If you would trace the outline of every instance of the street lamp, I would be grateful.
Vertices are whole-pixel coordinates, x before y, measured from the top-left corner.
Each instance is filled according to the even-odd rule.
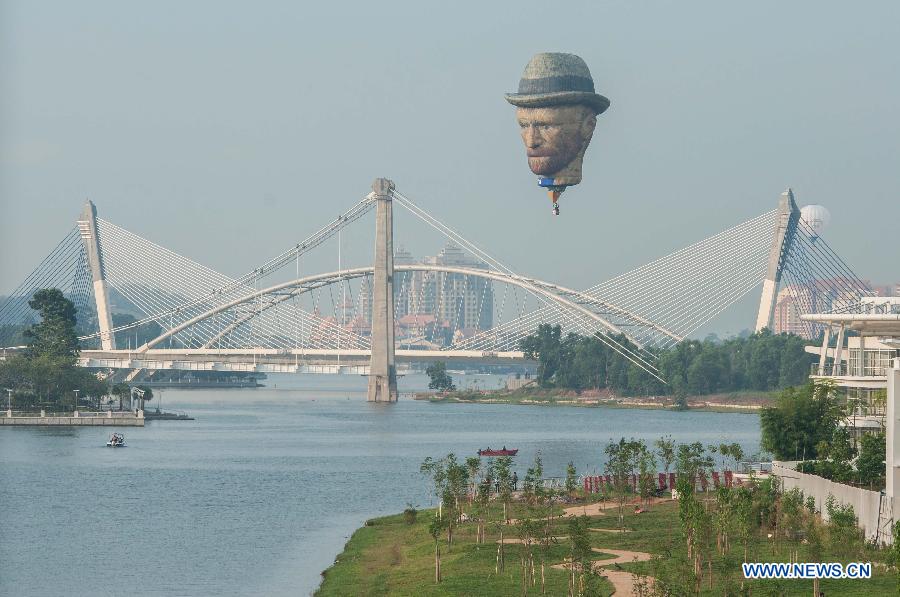
[[[74,411],[77,411],[78,399],[78,395],[80,391],[79,389],[75,389],[74,391],[75,397],[75,404]]]
[[[13,390],[9,388],[5,389],[8,393],[8,410],[11,410],[11,396],[13,392]]]

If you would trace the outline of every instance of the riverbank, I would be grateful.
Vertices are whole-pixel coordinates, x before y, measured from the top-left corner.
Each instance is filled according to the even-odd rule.
[[[519,539],[520,529],[516,524],[504,525],[505,571],[496,572],[500,526],[487,524],[485,544],[475,544],[477,524],[463,522],[454,533],[453,545],[448,551],[445,535],[441,541],[442,583],[434,582],[435,544],[427,528],[435,513],[431,510],[419,512],[412,524],[401,514],[373,519],[354,533],[333,565],[322,573],[323,581],[315,595],[321,597],[344,595],[351,586],[355,595],[522,595],[525,548]],[[547,552],[534,545],[530,553],[536,564],[536,576],[528,581],[528,593],[540,594],[541,577],[540,557],[544,562],[543,573],[546,595],[566,595],[569,572],[564,563],[572,548],[568,535],[572,517],[586,514],[594,569],[602,576],[599,594],[634,595],[637,586],[653,584],[652,574],[665,575],[668,581],[691,573],[680,528],[677,503],[669,500],[654,504],[649,510],[636,515],[630,506],[624,513],[624,533],[619,529],[615,503],[606,502],[570,507],[552,523],[554,538]],[[730,554],[712,554],[700,595],[721,595],[725,591],[738,592],[742,583],[758,594],[809,595],[812,589],[812,580],[744,580],[739,570],[744,548],[736,538]],[[830,539],[821,555],[813,556],[804,542],[785,538],[771,539],[754,539],[750,546],[749,560],[766,562],[809,561],[845,561]],[[829,595],[861,596],[894,594],[897,574],[875,564],[871,580],[822,580],[820,590]],[[855,555],[871,562],[876,552]]]
[[[528,387],[515,390],[466,390],[441,393],[433,392],[415,394],[413,399],[445,403],[508,404],[548,406],[593,407],[680,410],[673,396],[631,397],[621,397],[613,395],[607,391],[587,390],[580,392],[571,390]],[[774,401],[776,392],[733,392],[703,396],[691,396],[687,398],[687,406],[689,410],[716,412],[757,412]]]

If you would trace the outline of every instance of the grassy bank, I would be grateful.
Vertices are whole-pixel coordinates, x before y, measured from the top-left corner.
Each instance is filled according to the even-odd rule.
[[[419,512],[415,523],[409,525],[402,514],[373,519],[354,533],[332,567],[323,572],[323,583],[316,593],[317,597],[344,596],[445,596],[462,595],[499,596],[521,594],[522,572],[520,560],[524,548],[518,544],[504,545],[505,570],[499,573],[495,571],[497,560],[497,530],[488,525],[486,543],[476,545],[476,525],[472,523],[463,524],[454,532],[453,545],[448,549],[445,535],[441,542],[441,567],[443,579],[440,584],[434,583],[435,543],[428,531],[428,524],[434,515],[434,510]],[[567,571],[550,568],[550,564],[563,561],[568,551],[567,544],[561,542],[551,547],[544,572],[547,595],[566,595],[568,576]],[[505,537],[516,537],[515,527],[511,526],[505,530]],[[612,586],[606,583],[607,595],[612,591]],[[608,556],[596,553],[598,561]]]
[[[434,541],[426,529],[433,513],[420,512],[415,523],[409,524],[399,515],[375,519],[354,533],[333,566],[323,573],[324,582],[316,594],[320,596],[369,595],[523,595],[521,554],[523,547],[514,544],[506,545],[506,571],[495,574],[498,530],[489,524],[486,544],[476,545],[475,523],[465,523],[460,526],[448,551],[445,536],[441,543],[443,580],[439,585],[434,582]],[[680,528],[677,506],[674,502],[664,502],[637,516],[629,510],[625,517],[625,533],[618,532],[615,510],[597,511],[590,518],[590,539],[597,561],[613,557],[606,549],[649,553],[653,558],[647,562],[628,561],[601,569],[601,574],[611,577],[628,571],[647,576],[657,575],[669,581],[692,577]],[[811,595],[812,580],[765,580],[743,581],[740,572],[744,547],[736,541],[728,555],[713,555],[709,569],[705,571],[700,595]],[[758,538],[749,545],[749,561],[758,561],[875,561],[884,555],[870,550],[850,555],[841,552],[840,544],[827,543],[822,557],[811,558],[803,541],[790,541],[784,537],[768,538],[765,528]],[[874,577],[868,580],[822,580],[820,589],[828,595],[863,596],[897,594],[897,574],[881,566],[875,566]],[[546,595],[566,595],[568,572],[549,566],[563,561],[570,552],[570,544],[566,535],[568,519],[555,522],[556,542],[546,554]],[[599,584],[599,595],[611,595],[614,586],[607,578]],[[528,587],[528,594],[540,595],[540,570],[536,585]],[[516,537],[516,525],[505,526],[505,537]],[[572,513],[581,514],[580,507]]]

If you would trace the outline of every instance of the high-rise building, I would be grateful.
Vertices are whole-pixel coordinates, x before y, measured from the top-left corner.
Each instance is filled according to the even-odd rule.
[[[811,298],[809,290],[803,287],[786,286],[779,291],[776,298],[776,303],[773,318],[773,332],[777,334],[788,333],[804,337],[808,335],[806,330],[807,326],[800,318],[802,311],[801,303],[805,302],[804,297],[807,301]]]
[[[433,305],[429,305],[437,318],[448,322],[452,330],[461,332],[465,335],[491,328],[493,321],[493,291],[491,281],[481,278],[454,273],[437,272],[432,274],[424,289],[426,295],[433,295]],[[425,263],[481,269],[489,269],[486,264],[469,256],[458,246],[449,242],[437,256],[426,258]]]
[[[424,323],[428,323],[429,337],[441,330],[443,344],[452,341],[453,337],[468,336],[491,327],[493,323],[494,298],[491,280],[456,273],[434,272],[394,272],[395,319],[402,328],[405,321],[411,322],[407,331],[411,334],[422,334]],[[458,246],[449,242],[436,256],[426,257],[420,262],[427,265],[442,265],[481,269],[489,269],[486,264],[471,257]],[[371,317],[372,289],[368,279],[364,278],[359,287],[357,312],[369,322]],[[413,255],[401,246],[395,252],[394,265],[409,265],[417,263]]]

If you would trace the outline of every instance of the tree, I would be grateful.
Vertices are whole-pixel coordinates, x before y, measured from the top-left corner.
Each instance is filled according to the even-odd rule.
[[[144,410],[145,402],[149,401],[153,399],[153,393],[151,388],[145,385],[141,385],[134,389],[134,392],[138,395],[140,402],[140,410]]]
[[[618,519],[620,530],[624,531],[624,511],[629,492],[632,488],[631,483],[631,477],[633,476],[636,457],[640,452],[643,442],[639,440],[621,438],[618,442],[610,442],[605,449],[607,460],[605,469],[612,482],[612,490],[618,504]]]
[[[41,322],[30,327],[24,334],[28,342],[26,353],[27,357],[52,357],[70,359],[76,357],[79,351],[78,340],[75,330],[76,322],[76,310],[72,301],[66,299],[58,288],[37,290],[28,302],[29,306],[40,314]]]
[[[477,532],[476,543],[485,543],[485,520],[488,514],[491,494],[491,480],[493,476],[493,462],[489,461],[485,471],[485,476],[483,480],[477,484],[477,490],[475,503],[478,513],[478,528]]]
[[[662,461],[667,479],[670,468],[675,459],[675,443],[671,436],[667,435],[656,440],[654,444],[657,449],[657,453]]]
[[[465,465],[467,469],[471,491],[469,495],[469,503],[471,504],[474,500],[476,496],[478,478],[477,476],[481,466],[481,461],[479,457],[475,456],[466,457],[465,461]]]
[[[846,558],[855,557],[862,546],[863,536],[857,525],[858,521],[853,506],[839,504],[833,495],[829,495],[826,501],[826,511],[828,515],[828,532],[830,547],[839,557]]]
[[[437,361],[426,368],[426,373],[430,379],[429,384],[429,389],[437,390],[442,392],[455,390],[455,386],[453,383],[452,377],[447,374],[445,362],[441,361]]]
[[[880,489],[884,487],[886,448],[886,439],[884,433],[864,434],[860,440],[860,453],[856,464],[858,473],[857,478],[858,483],[862,485],[876,486]]]
[[[540,324],[536,333],[521,340],[520,347],[527,358],[538,360],[537,380],[540,385],[544,387],[552,385],[551,381],[559,368],[562,361],[561,354],[561,327],[548,324]]]
[[[655,491],[656,486],[654,477],[657,469],[657,463],[652,451],[648,449],[642,440],[637,450],[637,456],[639,475],[639,488],[641,497],[649,510]]]
[[[494,463],[494,470],[498,491],[498,497],[501,501],[503,505],[503,517],[504,523],[508,523],[510,519],[509,516],[509,507],[512,497],[513,484],[512,483],[512,458],[509,456],[501,456],[496,459]]]
[[[577,490],[577,472],[574,464],[571,460],[567,465],[566,474],[565,487],[567,495],[570,497],[574,496]]]
[[[569,595],[573,596],[580,595],[599,595],[596,583],[598,579],[593,569],[592,551],[589,533],[590,519],[586,516],[577,516],[569,519],[568,528],[569,539],[571,547],[570,564]]]
[[[131,389],[128,384],[120,382],[113,385],[111,392],[114,396],[118,398],[119,402],[119,410],[121,411],[123,408],[123,403],[126,398],[130,395]]]
[[[441,565],[440,542],[440,537],[444,528],[447,524],[446,519],[435,513],[428,527],[428,531],[434,540],[435,544],[435,583],[441,583]]]
[[[780,393],[774,406],[763,408],[761,414],[762,439],[761,444],[764,449],[773,453],[776,458],[784,460],[804,460],[808,457],[825,457],[824,453],[819,455],[817,446],[822,442],[831,443],[841,417],[841,410],[837,402],[833,385],[809,383],[801,389],[788,388]]]
[[[733,459],[735,463],[735,471],[744,459],[744,452],[742,448],[737,442],[730,444],[728,452]]]
[[[468,488],[468,470],[465,465],[458,462],[455,454],[451,453],[437,461],[428,456],[420,466],[420,472],[432,478],[434,495],[439,499],[443,510],[442,517],[446,519],[448,546],[452,545],[453,531],[454,526],[458,521],[462,513],[461,501],[465,499]]]

